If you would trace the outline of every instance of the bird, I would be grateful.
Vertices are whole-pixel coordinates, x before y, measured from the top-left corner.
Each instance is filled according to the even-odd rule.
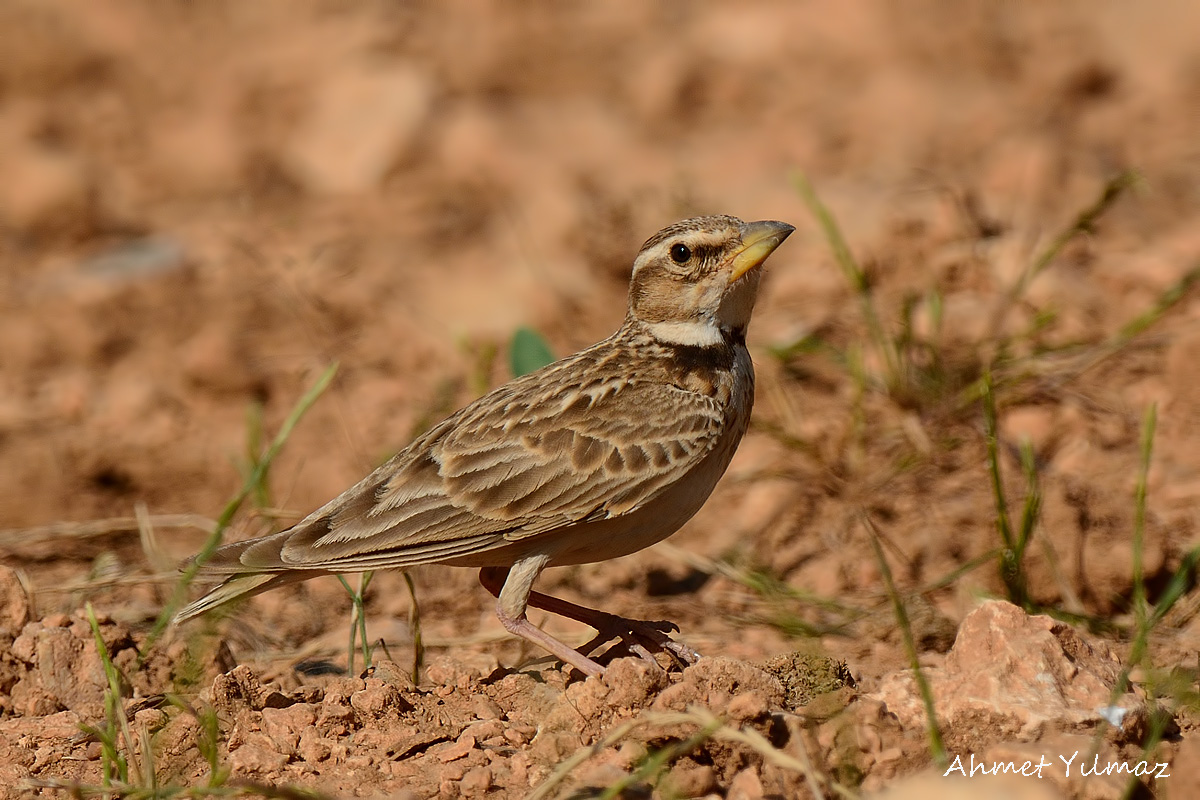
[[[646,240],[633,261],[626,318],[615,333],[594,345],[502,385],[438,423],[352,487],[282,532],[223,545],[194,563],[198,574],[225,580],[175,615],[178,624],[235,600],[317,576],[439,563],[480,569],[479,581],[496,599],[496,613],[505,630],[535,644],[587,676],[601,676],[605,668],[590,656],[600,645],[619,638],[632,653],[654,662],[653,649],[692,665],[700,654],[669,636],[680,629],[671,623],[628,619],[533,591],[534,582],[546,567],[605,561],[637,552],[673,534],[700,509],[727,468],[748,427],[754,398],[754,368],[745,340],[766,259],[795,229],[772,219],[748,223],[729,215],[693,217],[667,226]],[[577,650],[532,624],[526,615],[531,607],[584,622],[598,633]]]

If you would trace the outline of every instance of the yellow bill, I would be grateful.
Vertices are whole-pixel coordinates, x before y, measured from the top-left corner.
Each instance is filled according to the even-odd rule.
[[[736,281],[750,270],[759,266],[779,245],[794,230],[793,226],[780,222],[770,220],[745,223],[741,226],[742,249],[733,257],[730,283]]]

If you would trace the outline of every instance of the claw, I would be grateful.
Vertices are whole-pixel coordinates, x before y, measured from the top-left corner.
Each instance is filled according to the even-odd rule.
[[[644,621],[628,619],[614,615],[598,613],[588,622],[598,629],[597,635],[577,649],[578,653],[586,657],[603,644],[614,639],[620,639],[629,651],[649,662],[657,664],[651,650],[665,651],[683,666],[689,666],[699,660],[700,654],[688,646],[670,638],[668,633],[680,631],[675,623],[667,621]]]
[[[681,661],[688,665],[692,665],[698,662],[702,656],[696,651],[690,647],[682,643],[671,640],[663,644],[663,648]]]
[[[645,646],[639,643],[626,643],[629,650],[643,660],[659,668],[658,662]]]

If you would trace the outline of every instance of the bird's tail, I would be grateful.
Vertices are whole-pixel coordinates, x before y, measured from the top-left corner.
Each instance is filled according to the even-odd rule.
[[[185,607],[176,614],[173,621],[178,625],[228,603],[253,596],[285,584],[305,580],[313,575],[302,573],[251,573],[232,576],[200,598]]]
[[[208,555],[198,567],[197,574],[201,576],[219,575],[224,581],[197,600],[186,606],[176,614],[173,621],[178,624],[208,612],[220,606],[261,593],[280,586],[309,579],[323,573],[317,571],[280,569],[281,563],[278,552],[290,531],[266,537],[225,544]],[[254,547],[266,556],[255,559],[247,557]],[[192,558],[182,564],[180,569],[194,568],[196,559]]]

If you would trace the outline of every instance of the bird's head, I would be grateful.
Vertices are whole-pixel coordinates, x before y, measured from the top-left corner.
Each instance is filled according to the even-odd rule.
[[[720,343],[730,335],[743,336],[753,309],[761,274],[758,267],[794,229],[791,225],[774,221],[745,222],[733,216],[704,216],[681,221],[660,231],[645,242],[634,262],[629,299],[629,318],[643,325],[657,339],[683,345],[706,346]]]

